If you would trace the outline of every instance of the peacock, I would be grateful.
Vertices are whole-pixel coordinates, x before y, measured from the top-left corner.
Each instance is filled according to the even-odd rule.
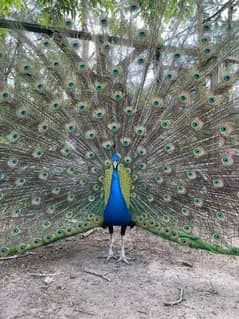
[[[204,249],[214,253],[239,255],[239,246],[235,243],[239,235],[239,175],[238,171],[239,153],[239,97],[237,83],[239,73],[238,66],[239,33],[226,25],[221,27],[224,31],[217,35],[214,19],[194,18],[200,14],[196,11],[185,19],[183,1],[177,15],[167,19],[164,14],[167,9],[167,1],[154,1],[155,13],[148,25],[143,18],[140,1],[119,1],[115,16],[105,13],[97,15],[90,7],[86,23],[80,26],[74,19],[66,17],[54,25],[44,25],[1,17],[0,71],[0,256],[24,253],[31,249],[99,227],[108,228],[110,237],[107,261],[115,257],[113,251],[113,236],[114,226],[121,226],[121,249],[118,261],[128,263],[124,240],[127,227],[139,227],[160,237],[191,248]]]

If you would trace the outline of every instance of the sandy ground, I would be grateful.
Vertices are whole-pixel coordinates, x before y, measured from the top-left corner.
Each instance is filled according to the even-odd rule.
[[[114,261],[105,264],[101,257],[105,254],[108,241],[108,236],[106,231],[100,229],[84,239],[79,236],[60,241],[53,245],[35,250],[33,255],[29,255],[16,259],[0,261],[0,319],[30,319],[35,318],[54,319],[103,318],[112,319],[129,318],[136,319],[155,318],[164,319],[168,318],[197,319],[228,319],[239,318],[239,257],[216,255],[202,251],[195,251],[167,242],[139,229],[129,230],[126,236],[127,241],[126,245],[129,256],[136,256],[129,266],[122,264],[118,264]],[[173,306],[166,306],[163,302],[176,301],[180,295],[180,289],[184,290],[182,302]],[[119,251],[119,237],[117,233],[115,247]]]

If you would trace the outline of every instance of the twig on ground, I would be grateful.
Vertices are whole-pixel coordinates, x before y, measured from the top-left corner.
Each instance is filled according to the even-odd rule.
[[[79,308],[74,308],[74,311],[84,314],[91,316],[95,316],[95,314],[90,312],[87,312],[83,310],[77,309]]]
[[[92,229],[84,233],[80,234],[80,238],[82,239],[85,238],[98,231],[98,228],[93,228],[95,229]]]
[[[46,277],[55,276],[63,273],[64,272],[60,272],[56,273],[27,273],[30,275],[34,277]]]
[[[0,261],[3,261],[13,259],[22,258],[26,257],[30,255],[34,255],[36,254],[32,252],[28,252],[30,253],[27,253],[23,255],[16,255],[4,257],[0,257]]]
[[[109,278],[102,274],[97,273],[92,271],[85,270],[84,272],[88,274],[90,274],[101,278],[109,282],[111,281]]]
[[[184,289],[182,287],[180,290],[180,296],[178,300],[171,302],[164,302],[164,305],[167,306],[173,306],[178,304],[182,302],[183,300]]]

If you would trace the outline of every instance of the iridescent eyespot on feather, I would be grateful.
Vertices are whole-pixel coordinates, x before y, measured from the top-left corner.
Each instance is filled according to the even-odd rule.
[[[86,152],[86,158],[91,160],[94,159],[95,159],[95,153],[93,151],[90,151]]]
[[[69,202],[73,202],[75,199],[75,194],[71,193],[68,193],[67,196],[67,201]]]
[[[224,185],[223,180],[220,178],[214,178],[212,182],[215,189],[216,188],[222,188]]]
[[[56,209],[56,205],[55,204],[52,204],[48,205],[46,210],[47,212],[47,213],[51,214],[55,212]]]
[[[49,176],[49,172],[45,169],[43,169],[39,174],[39,176],[38,174],[39,179],[43,180],[47,180]]]
[[[137,149],[137,155],[141,157],[145,156],[147,154],[147,150],[143,147],[142,146],[138,146]]]
[[[188,233],[192,232],[190,231],[192,230],[190,225],[186,224],[183,226],[183,230]]]
[[[82,185],[82,186],[87,184],[88,182],[88,180],[85,176],[84,178],[80,178],[80,185]]]
[[[16,131],[12,131],[11,133],[6,136],[7,140],[11,143],[15,143],[16,142],[20,139],[21,135],[17,132]]]
[[[78,65],[79,72],[80,70],[81,72],[84,71],[88,70],[89,66],[88,68],[88,64],[82,61],[82,63],[81,61]]]
[[[205,23],[205,24],[202,25],[202,30],[203,32],[207,32],[210,31],[211,27],[210,24]]]
[[[220,240],[220,236],[219,233],[215,232],[213,235],[213,239],[217,241]]]
[[[102,91],[104,89],[104,85],[100,83],[96,83],[94,87],[95,91],[98,92]]]
[[[43,122],[38,125],[38,129],[39,133],[46,133],[48,131],[49,127],[48,123],[45,121]]]
[[[219,102],[219,98],[216,96],[211,96],[213,95],[207,97],[207,103],[211,106],[217,106]]]
[[[106,17],[102,17],[100,20],[100,22],[101,26],[106,27],[108,25],[108,21]]]
[[[135,134],[138,136],[144,136],[146,131],[145,127],[141,126],[136,126],[134,129]]]
[[[76,111],[79,112],[83,112],[88,110],[89,108],[89,104],[86,102],[81,102],[77,104],[76,107]]]
[[[171,167],[167,165],[163,165],[162,168],[163,173],[170,174],[172,172],[172,168]]]
[[[155,176],[154,180],[155,178],[155,180],[158,184],[162,184],[164,180],[162,176],[158,175],[156,176]]]
[[[230,134],[232,133],[233,128],[231,124],[229,123],[225,123],[221,124],[218,128],[218,130],[221,136],[222,135],[223,137],[227,137],[231,135]]]
[[[28,245],[27,245],[23,243],[22,243],[16,246],[16,248],[17,252],[20,253],[25,253],[27,251]]]
[[[92,114],[94,118],[98,119],[102,119],[105,115],[105,110],[102,108],[98,108],[100,109],[95,109]]]
[[[113,146],[113,142],[109,140],[102,143],[103,148],[107,150],[111,150]]]
[[[0,256],[7,256],[9,252],[9,248],[5,247],[0,247]]]
[[[14,217],[19,217],[21,215],[22,211],[22,209],[17,207],[15,208],[13,213]]]
[[[71,122],[70,123],[66,123],[65,126],[65,131],[69,133],[71,133],[75,132],[76,128],[76,127],[75,123]]]
[[[228,84],[229,86],[235,79],[235,77],[230,74],[225,74],[222,76],[222,80],[223,82]]]
[[[115,101],[120,101],[123,97],[123,93],[119,91],[116,92],[112,95],[114,96],[112,96]]]
[[[2,100],[6,100],[10,98],[11,97],[10,92],[5,90],[6,91],[2,91],[1,94],[1,98]]]
[[[188,104],[190,100],[189,94],[186,92],[182,92],[182,93],[178,95],[178,102],[180,102],[182,104]]]
[[[121,68],[119,67],[113,67],[111,71],[111,73],[113,76],[117,76],[121,74],[122,72]]]
[[[193,154],[195,158],[200,158],[204,156],[205,154],[206,156],[206,152],[205,149],[201,146],[197,147],[193,149]]]
[[[92,202],[95,201],[96,197],[93,195],[89,195],[88,198],[88,202]]]
[[[175,146],[171,143],[169,143],[164,146],[164,151],[169,154],[172,154],[174,152],[175,148]]]
[[[186,193],[186,189],[183,185],[179,184],[181,185],[177,185],[176,188],[178,194],[185,194]]]
[[[72,48],[75,49],[79,49],[80,47],[80,42],[75,40],[76,41],[72,41],[71,44]]]
[[[66,19],[64,23],[64,24],[67,28],[71,28],[73,25],[73,23],[71,19]]]
[[[26,118],[29,114],[29,112],[28,108],[24,107],[20,107],[20,108],[16,110],[16,114],[18,118],[22,119]]]
[[[130,145],[131,141],[131,139],[126,137],[125,138],[121,138],[120,141],[122,145],[122,146],[126,147]]]
[[[103,44],[103,48],[105,51],[109,51],[112,47],[112,44],[109,42],[107,42]]]
[[[132,116],[135,112],[134,108],[130,106],[124,108],[124,113],[128,116]]]
[[[15,185],[18,186],[23,186],[26,182],[25,178],[21,177],[20,177],[16,180]]]
[[[40,91],[44,89],[45,86],[44,83],[40,82],[38,83],[36,83],[36,89]]]
[[[145,170],[147,166],[147,164],[145,163],[138,163],[137,165],[138,169],[143,170]]]
[[[107,126],[108,128],[112,133],[116,133],[120,128],[120,123],[116,122],[112,122],[114,123],[109,123]]]
[[[31,70],[32,68],[30,64],[23,63],[25,64],[21,65],[20,71],[24,73],[25,74],[30,74],[31,72]]]
[[[198,72],[193,72],[191,76],[193,80],[197,81],[201,79],[201,74]]]
[[[148,194],[147,196],[146,194],[146,198],[149,203],[150,203],[154,201],[154,196],[152,194]]]
[[[14,158],[15,159],[9,159],[7,163],[7,165],[11,168],[15,168],[17,165],[18,164],[18,160]]]
[[[170,216],[169,216],[165,214],[164,214],[162,218],[162,220],[164,224],[168,224],[169,223],[171,219]]]
[[[170,194],[166,193],[164,193],[163,196],[163,200],[166,202],[170,202],[171,201],[171,197]]]
[[[158,108],[162,107],[163,105],[163,100],[160,98],[155,97],[155,99],[154,97],[151,101],[151,105],[152,107],[157,109]]]
[[[53,195],[57,195],[60,194],[61,190],[61,187],[59,186],[57,186],[53,188],[51,192]]]
[[[100,189],[100,185],[96,184],[94,185],[93,186],[93,190],[94,192],[98,192]]]
[[[196,178],[197,176],[196,172],[193,170],[188,170],[187,172],[186,170],[186,175],[188,179],[192,180]]]
[[[173,54],[173,59],[175,60],[179,60],[181,58],[181,54],[177,52]]]
[[[69,156],[72,152],[72,151],[71,147],[67,146],[66,146],[64,147],[60,150],[60,151],[63,156]]]
[[[129,10],[132,12],[134,12],[138,10],[139,8],[139,7],[138,3],[134,2],[132,3],[130,3],[129,6]]]
[[[131,163],[132,162],[132,158],[130,156],[126,156],[126,158],[125,156],[123,161],[125,165],[126,163],[126,165]]]
[[[191,127],[196,131],[198,131],[202,129],[204,123],[198,118],[196,118],[192,120],[191,123]]]
[[[50,104],[50,109],[54,111],[59,110],[61,107],[60,103],[57,101],[55,101]]]
[[[191,243],[190,239],[186,238],[180,238],[179,241],[179,243],[185,246],[187,246]]]
[[[39,206],[41,203],[41,197],[34,197],[34,199],[33,197],[31,201],[32,205],[37,206]]]
[[[74,212],[73,214],[73,210],[69,209],[71,210],[69,210],[65,213],[65,217],[66,219],[70,219],[73,218]]]
[[[66,88],[71,89],[77,88],[76,87],[76,81],[72,80],[71,80],[67,82],[66,83]]]
[[[94,130],[88,130],[87,132],[86,130],[85,137],[85,138],[91,140],[95,139],[96,135],[96,131]]]
[[[185,216],[189,216],[189,209],[185,207],[182,207],[181,209],[181,213]]]
[[[39,159],[44,155],[44,151],[40,148],[39,148],[35,150],[32,154],[33,157],[37,159]]]
[[[203,202],[201,198],[197,197],[194,197],[193,200],[194,205],[197,207],[202,207],[203,206]]]
[[[169,128],[170,127],[171,121],[169,120],[161,120],[160,122],[160,126],[163,128]]]
[[[223,212],[221,211],[217,211],[216,214],[216,218],[221,221],[224,221],[225,220],[225,216]]]
[[[42,43],[42,46],[45,48],[49,48],[50,46],[50,42],[48,40],[44,40]]]
[[[232,156],[228,154],[224,154],[221,159],[222,164],[225,166],[229,166],[233,165],[234,161],[233,162],[233,158]]]
[[[168,73],[164,75],[164,79],[168,81],[170,81],[174,79],[174,74],[172,73]]]
[[[65,233],[63,228],[57,228],[55,232],[55,233],[57,237],[58,238],[59,238],[63,237]]]
[[[46,229],[50,227],[51,226],[51,222],[48,220],[43,220],[41,224],[44,229]]]
[[[207,34],[206,34],[200,38],[199,41],[202,45],[205,45],[209,43],[210,41],[210,36]]]
[[[201,49],[201,53],[205,56],[209,56],[212,52],[211,48],[209,47],[205,47]]]
[[[53,61],[52,64],[53,68],[57,68],[56,69],[60,67],[61,63],[58,61]]]
[[[137,30],[137,35],[140,39],[144,39],[145,38],[147,34],[146,30],[139,30],[138,32]]]
[[[145,58],[143,57],[138,57],[136,61],[137,64],[140,65],[144,65],[145,63]]]

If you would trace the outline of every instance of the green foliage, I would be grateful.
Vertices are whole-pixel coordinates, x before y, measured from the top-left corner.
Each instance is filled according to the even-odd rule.
[[[20,8],[24,5],[23,4],[21,0],[0,0],[0,15],[5,16],[7,16],[9,9],[10,9],[15,6],[16,8]]]

